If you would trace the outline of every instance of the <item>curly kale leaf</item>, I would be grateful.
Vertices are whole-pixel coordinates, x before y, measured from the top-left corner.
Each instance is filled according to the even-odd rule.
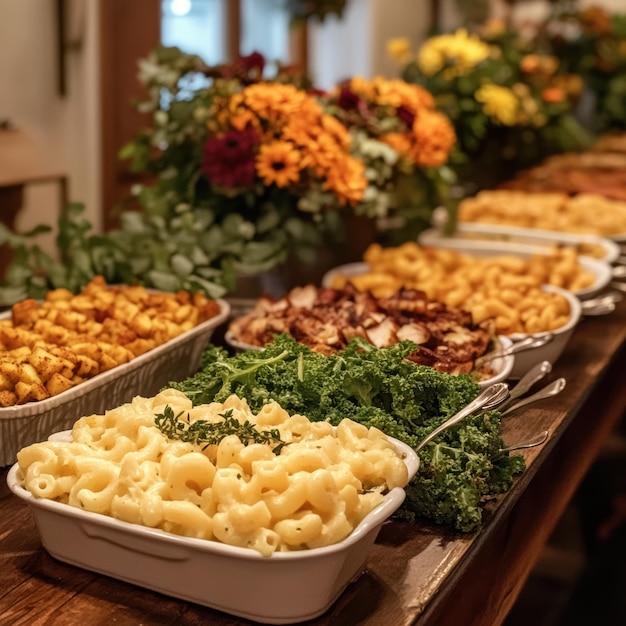
[[[281,335],[263,350],[250,350],[230,356],[225,350],[212,346],[204,353],[200,369],[194,376],[172,386],[186,393],[195,404],[224,400],[233,393],[245,398],[254,412],[270,401],[276,401],[290,413],[300,413],[315,421],[327,420],[335,425],[347,417],[369,427],[375,427],[413,447],[442,422],[465,406],[478,395],[479,387],[470,376],[445,374],[429,367],[416,365],[404,358],[418,346],[406,340],[385,349],[377,349],[354,339],[343,352],[329,356],[318,354],[286,335]],[[465,419],[457,426],[444,432],[420,452],[421,466],[417,476],[407,488],[407,497],[402,514],[413,518],[420,517],[464,532],[474,530],[482,519],[481,503],[485,497],[505,491],[510,487],[514,475],[524,469],[522,457],[511,457],[499,451],[502,446],[499,413],[492,411]]]

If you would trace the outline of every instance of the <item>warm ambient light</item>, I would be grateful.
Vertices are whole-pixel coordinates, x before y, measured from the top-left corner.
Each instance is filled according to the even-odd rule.
[[[177,16],[184,16],[188,14],[191,9],[191,0],[171,0],[170,9],[173,14]]]

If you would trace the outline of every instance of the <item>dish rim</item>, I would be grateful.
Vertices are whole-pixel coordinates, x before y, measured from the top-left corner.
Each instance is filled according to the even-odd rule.
[[[18,477],[19,463],[14,463],[8,471],[6,481],[11,492],[22,500],[30,507],[36,507],[61,516],[73,518],[77,522],[93,523],[120,532],[174,546],[179,546],[207,553],[244,560],[255,560],[272,562],[279,561],[307,560],[321,557],[346,550],[354,545],[387,520],[400,506],[406,498],[405,488],[418,472],[420,464],[419,456],[410,446],[395,438],[385,435],[393,445],[408,469],[408,479],[405,487],[394,487],[383,496],[384,500],[365,516],[348,536],[335,544],[305,550],[273,552],[270,556],[265,556],[252,548],[239,547],[213,540],[188,537],[171,533],[158,529],[117,519],[111,516],[86,510],[64,503],[42,498],[37,498],[20,484]],[[52,440],[69,440],[71,429],[49,435]]]
[[[0,407],[0,421],[40,414],[47,411],[57,408],[77,395],[83,395],[122,375],[139,368],[146,362],[153,360],[176,344],[191,339],[196,335],[200,335],[210,329],[214,329],[227,320],[230,314],[230,306],[227,301],[221,298],[212,298],[220,307],[219,313],[188,330],[176,336],[127,362],[111,368],[77,384],[60,393],[45,399],[6,407]],[[7,319],[11,314],[11,310],[0,313],[0,319]]]
[[[418,235],[418,242],[422,245],[435,247],[440,243],[447,245],[457,242],[467,246],[473,250],[496,248],[504,244],[513,249],[530,253],[539,253],[551,243],[573,244],[582,243],[587,243],[601,246],[605,252],[604,256],[599,258],[588,255],[579,255],[592,259],[610,264],[616,262],[621,253],[620,248],[616,240],[609,237],[592,234],[566,232],[519,227],[508,227],[501,225],[478,222],[459,221],[456,226],[456,231],[447,236],[435,227],[427,229]],[[469,239],[461,238],[462,234],[471,234],[499,235],[532,239],[539,243],[526,242],[511,240]],[[626,232],[620,236],[626,239]],[[456,234],[461,234],[457,239]]]
[[[594,284],[586,288],[573,292],[569,292],[575,297],[581,299],[586,299],[594,296],[608,285],[612,279],[612,271],[611,266],[607,263],[586,257],[581,257],[579,260],[582,268],[593,274],[596,279]],[[345,275],[349,276],[363,273],[369,268],[369,264],[364,261],[358,261],[337,266],[327,271],[323,276],[321,281],[322,287],[332,287],[333,279],[337,276]],[[467,254],[472,255],[471,250]]]

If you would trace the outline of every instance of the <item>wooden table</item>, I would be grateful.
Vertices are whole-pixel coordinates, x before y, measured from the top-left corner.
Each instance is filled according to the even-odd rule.
[[[567,389],[558,397],[539,402],[505,419],[505,439],[513,443],[547,428],[552,435],[545,445],[525,452],[529,467],[505,496],[488,504],[482,529],[471,536],[452,535],[435,528],[391,522],[384,527],[368,562],[367,571],[344,592],[332,608],[323,616],[308,624],[339,626],[357,624],[395,626],[414,623],[423,626],[496,626],[504,620],[549,536],[576,489],[626,408],[626,387],[623,373],[626,369],[626,301],[610,316],[583,319],[549,378],[566,377]],[[127,625],[193,624],[230,625],[248,622],[212,610],[167,597],[58,562],[44,552],[27,509],[5,486],[6,468],[0,478],[0,625],[110,624]]]

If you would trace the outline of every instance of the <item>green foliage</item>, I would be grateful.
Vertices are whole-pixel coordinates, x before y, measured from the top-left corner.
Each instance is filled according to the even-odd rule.
[[[260,351],[252,350],[231,356],[222,348],[212,346],[204,353],[199,371],[188,379],[171,385],[187,394],[195,404],[224,400],[233,393],[246,399],[254,412],[268,402],[274,400],[290,413],[300,413],[315,421],[327,420],[336,425],[345,417],[376,428],[413,446],[441,423],[476,397],[480,388],[468,375],[452,376],[424,366],[417,366],[404,358],[417,347],[408,340],[385,349],[376,349],[356,339],[342,353],[328,357],[314,352],[285,335],[278,335],[275,342]],[[502,445],[498,412],[492,411],[463,421],[460,425],[443,433],[421,451],[421,469],[408,490],[409,497],[403,515],[410,518],[420,517],[464,531],[473,531],[481,520],[481,502],[483,498],[507,490],[515,473],[523,470],[523,460],[498,452]]]
[[[535,42],[522,40],[514,30],[484,31],[482,36],[467,34],[463,29],[451,34],[439,35],[427,40],[414,56],[403,55],[402,77],[409,82],[420,84],[434,95],[438,108],[453,122],[457,136],[457,148],[450,162],[462,183],[473,182],[478,187],[492,187],[521,169],[536,164],[550,154],[587,148],[592,143],[592,135],[583,128],[574,115],[574,108],[582,88],[580,78],[569,76],[554,57],[536,52],[541,49]]]
[[[123,213],[121,228],[102,235],[92,234],[92,225],[83,217],[84,207],[79,204],[70,205],[59,221],[56,242],[58,253],[56,258],[43,251],[37,242],[38,235],[52,230],[47,226],[41,226],[29,232],[17,235],[0,225],[0,243],[6,243],[13,249],[14,255],[6,277],[0,288],[0,302],[7,306],[25,298],[41,299],[49,289],[64,287],[77,294],[94,276],[102,275],[109,284],[130,284],[135,283],[165,291],[187,290],[204,292],[210,297],[221,297],[234,284],[234,272],[228,268],[232,263],[224,249],[226,245],[220,233],[211,233],[202,219],[202,214],[191,214],[190,209],[180,209],[170,221],[133,212]]]

